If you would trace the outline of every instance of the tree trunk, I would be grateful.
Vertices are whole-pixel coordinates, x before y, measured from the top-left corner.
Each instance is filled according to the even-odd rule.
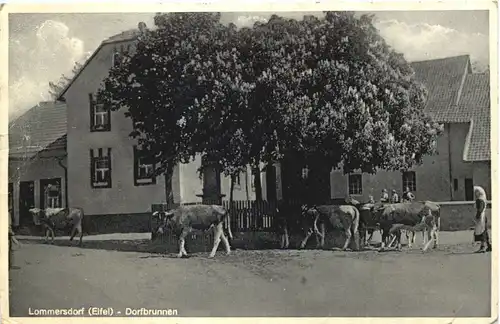
[[[173,206],[174,202],[173,192],[172,187],[172,180],[173,172],[174,168],[172,166],[168,166],[164,174],[165,178],[165,191],[166,203],[169,207],[169,208]]]
[[[249,191],[248,176],[248,171],[246,170],[244,174],[245,174],[245,186],[246,196],[246,200],[249,201],[250,199]]]
[[[235,210],[234,205],[234,189],[236,178],[236,176],[235,175],[231,175],[230,180],[231,178],[230,189],[229,206],[229,210],[230,216],[232,216],[234,215],[233,211]],[[232,225],[230,224],[226,224],[227,229],[229,230],[229,227]],[[230,240],[229,236],[228,235],[228,240]]]
[[[262,201],[262,187],[260,175],[260,170],[259,166],[253,168],[254,182],[255,189],[256,201]]]

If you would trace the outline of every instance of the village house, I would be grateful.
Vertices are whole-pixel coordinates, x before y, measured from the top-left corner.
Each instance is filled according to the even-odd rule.
[[[11,123],[9,137],[9,203],[16,224],[23,224],[31,219],[27,210],[32,207],[57,207],[74,206],[83,208],[86,215],[107,217],[115,215],[118,223],[125,215],[146,215],[150,213],[152,204],[164,203],[166,199],[165,180],[163,176],[152,177],[148,174],[154,167],[153,163],[142,158],[135,141],[129,135],[132,130],[132,121],[121,111],[110,112],[96,100],[96,93],[109,70],[119,59],[122,52],[134,50],[134,43],[144,24],[141,28],[121,33],[103,41],[59,96],[57,101],[41,103]],[[424,157],[424,164],[403,172],[379,172],[374,175],[356,173],[344,176],[341,170],[326,171],[326,176],[321,177],[326,199],[341,199],[349,195],[364,202],[371,193],[377,200],[382,189],[396,189],[400,194],[407,185],[419,199],[431,199],[435,201],[472,200],[472,185],[482,185],[491,196],[490,117],[489,74],[472,74],[469,55],[460,56],[412,63],[418,78],[427,86],[429,93],[426,110],[445,126],[444,133],[437,142],[438,155]],[[217,199],[229,200],[230,180],[212,168],[205,169],[201,177],[197,171],[202,161],[198,156],[193,162],[176,166],[171,183],[175,203],[191,203]],[[259,176],[262,184],[262,196],[264,200],[291,199],[294,193],[300,199],[301,189],[307,190],[297,179],[307,177],[301,169],[282,162],[267,167]],[[254,178],[249,169],[237,178],[234,193],[234,200],[255,200]]]
[[[437,155],[424,157],[422,165],[403,172],[381,171],[373,175],[357,173],[346,175],[340,170],[335,170],[330,173],[331,198],[336,199],[345,197],[349,195],[361,201],[366,201],[371,194],[378,201],[383,189],[396,190],[400,196],[407,186],[416,196],[417,200],[450,201],[473,201],[473,185],[481,185],[491,198],[490,116],[490,73],[472,73],[469,55],[459,56],[411,63],[419,80],[424,83],[428,90],[428,97],[425,109],[437,122],[444,124],[444,132],[437,142]]]
[[[32,224],[32,217],[29,212],[29,208],[63,207],[67,206],[67,197],[65,188],[67,184],[66,132],[66,107],[63,103],[47,102],[42,102],[29,110],[21,116],[9,123],[9,152],[8,175],[8,203],[14,227]]]

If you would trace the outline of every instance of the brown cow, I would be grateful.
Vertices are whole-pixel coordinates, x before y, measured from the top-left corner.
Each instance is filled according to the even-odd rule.
[[[207,231],[214,227],[214,244],[211,252],[209,256],[210,258],[214,257],[221,239],[225,246],[227,254],[230,254],[230,246],[223,230],[223,225],[225,221],[228,230],[229,238],[233,238],[230,226],[230,219],[229,214],[222,206],[216,205],[188,205],[180,206],[172,210],[164,212],[157,212],[153,213],[153,217],[160,217],[161,221],[158,229],[158,233],[163,234],[169,227],[179,238],[179,250],[178,257],[188,256],[185,247],[185,239],[188,234],[194,230],[200,230]]]
[[[74,208],[48,208],[44,210],[37,208],[33,208],[29,210],[33,214],[34,223],[37,225],[41,224],[45,232],[45,241],[48,241],[49,234],[51,237],[51,242],[54,243],[55,233],[55,229],[66,229],[71,226],[70,242],[71,242],[78,233],[79,237],[79,246],[82,246],[83,230],[84,212],[82,208],[72,207]]]
[[[332,205],[321,205],[319,206],[314,206],[310,208],[303,207],[303,214],[304,218],[312,218],[313,220],[312,228],[308,230],[305,238],[301,243],[300,247],[304,248],[309,238],[313,233],[320,236],[321,240],[320,246],[323,247],[325,238],[325,226],[328,222],[335,227],[342,227],[346,236],[346,240],[342,249],[346,250],[349,245],[352,236],[355,236],[358,232],[360,215],[358,209],[351,205],[342,205],[338,206]],[[317,226],[318,222],[322,230],[320,231]]]

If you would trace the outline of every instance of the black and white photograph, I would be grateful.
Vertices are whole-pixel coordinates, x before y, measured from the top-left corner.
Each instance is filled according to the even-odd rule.
[[[496,206],[497,140],[495,136],[497,97],[497,3],[477,1],[477,7],[448,7],[422,2],[396,8],[381,4],[358,3],[356,9],[313,4],[302,10],[283,4],[272,6],[262,2],[262,10],[234,2],[225,11],[208,4],[188,11],[189,5],[158,5],[157,9],[131,11],[128,4],[101,9],[82,5],[82,9],[22,10],[8,3],[1,8],[2,35],[8,79],[2,93],[7,148],[2,148],[8,170],[8,194],[4,187],[5,202],[4,271],[8,276],[8,310],[1,309],[2,319],[14,322],[25,318],[96,317],[100,318],[149,317],[175,318],[190,317],[369,317],[477,318],[489,324],[498,316]]]

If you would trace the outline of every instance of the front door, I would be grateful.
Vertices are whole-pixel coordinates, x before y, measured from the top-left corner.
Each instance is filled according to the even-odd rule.
[[[33,218],[29,210],[30,209],[35,207],[34,185],[34,181],[20,181],[19,196],[19,226],[28,226],[33,224]]]
[[[61,182],[61,178],[55,178],[51,179],[44,179],[40,180],[40,209],[51,208],[58,208],[62,207],[62,199]]]
[[[467,178],[465,180],[465,197],[466,201],[472,201],[474,200],[473,179]]]

